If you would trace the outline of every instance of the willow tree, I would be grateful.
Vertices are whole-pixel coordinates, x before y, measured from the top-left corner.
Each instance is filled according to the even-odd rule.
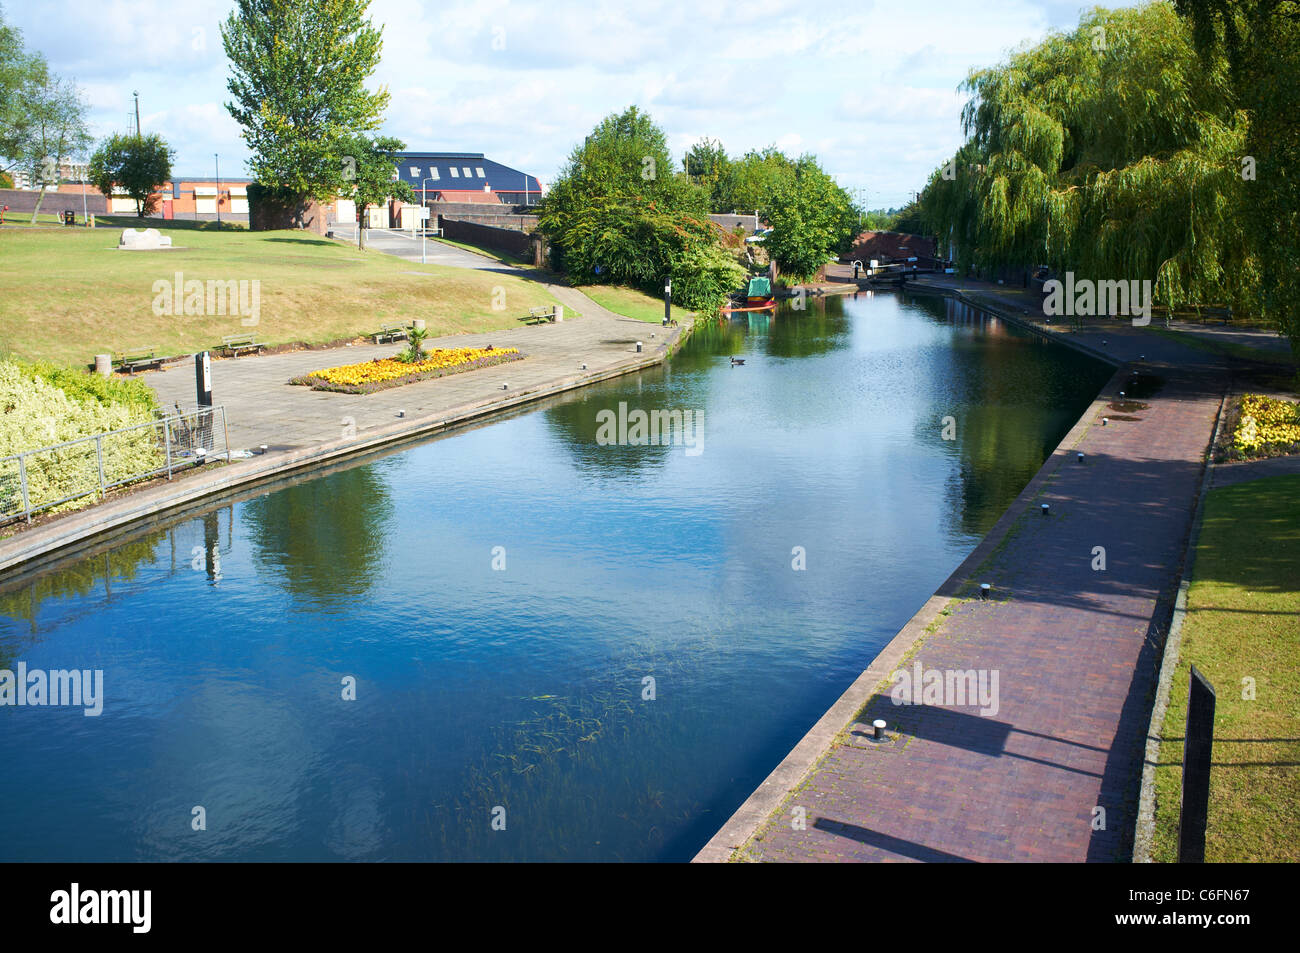
[[[1038,45],[1019,50],[1000,66],[971,72],[962,87],[972,95],[961,116],[967,141],[952,159],[932,175],[923,198],[926,219],[934,233],[954,251],[959,265],[988,269],[1043,264],[1093,280],[1152,280],[1159,299],[1169,306],[1215,302],[1247,307],[1258,284],[1258,266],[1242,236],[1240,163],[1246,127],[1243,114],[1235,109],[1226,69],[1200,60],[1187,25],[1167,4],[1155,3],[1135,9],[1089,11],[1073,32],[1054,34]]]
[[[1244,234],[1260,266],[1258,310],[1289,337],[1294,355],[1300,360],[1300,120],[1300,3],[1295,0],[1176,0],[1176,7],[1191,25],[1196,44],[1209,70],[1227,68],[1237,103],[1249,119],[1242,160]]]

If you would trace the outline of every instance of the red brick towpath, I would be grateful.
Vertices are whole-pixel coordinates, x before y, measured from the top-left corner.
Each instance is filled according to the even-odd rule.
[[[741,810],[696,860],[805,861],[1126,861],[1131,850],[1142,758],[1168,606],[1172,601],[1208,446],[1228,377],[1224,369],[1183,351],[1194,363],[1140,365],[1163,381],[1157,392],[1130,405],[1113,404],[1132,376],[1122,368],[982,546],[939,593],[971,599],[953,602],[902,665],[930,670],[981,670],[998,673],[998,712],[981,717],[978,704],[894,705],[885,682],[791,795],[754,828]],[[868,740],[875,717],[889,723],[884,743]],[[770,778],[795,783],[791,758]],[[1146,337],[1131,340],[1132,350],[1161,351]],[[982,581],[993,585],[992,599],[981,602],[976,591]],[[1093,570],[1098,545],[1105,548],[1105,571]],[[1111,349],[1131,343],[1112,333]],[[879,675],[888,675],[900,661],[896,656]]]

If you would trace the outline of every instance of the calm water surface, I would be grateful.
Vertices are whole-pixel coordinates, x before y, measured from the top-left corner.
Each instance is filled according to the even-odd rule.
[[[1107,367],[949,301],[860,295],[702,329],[667,368],[620,379],[479,429],[432,441],[162,526],[31,582],[0,588],[0,669],[103,669],[106,699],[99,718],[71,708],[0,707],[0,860],[688,860],[979,541],[1110,376]],[[596,439],[598,410],[631,408],[703,411],[701,453],[678,446],[601,446]],[[945,416],[956,420],[956,440],[940,439]],[[205,808],[207,830],[192,830],[194,807]],[[356,700],[342,698],[347,676],[356,679]],[[492,829],[495,807],[504,808],[505,830]],[[801,546],[806,570],[791,568]]]

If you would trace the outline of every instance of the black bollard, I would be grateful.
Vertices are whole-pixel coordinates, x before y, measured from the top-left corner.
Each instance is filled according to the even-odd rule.
[[[198,414],[194,431],[197,445],[194,449],[212,450],[213,426],[211,407],[213,403],[210,354],[206,350],[195,354],[195,367]]]

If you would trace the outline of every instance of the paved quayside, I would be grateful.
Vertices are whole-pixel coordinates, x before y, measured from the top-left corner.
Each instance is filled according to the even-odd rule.
[[[1143,754],[1162,638],[1222,397],[1229,381],[1227,368],[1213,355],[1112,322],[1082,331],[1076,341],[1121,362],[1149,359],[1129,366],[1164,380],[1158,392],[1131,405],[1114,403],[1131,378],[1121,369],[981,545],[701,852],[696,861],[1052,861],[1127,860],[1131,848]],[[984,718],[976,705],[894,705],[889,693],[895,669],[998,672],[997,712]],[[883,742],[869,740],[876,718],[889,724]],[[1105,570],[1096,570],[1097,547],[1105,547]],[[979,600],[978,585],[992,584],[991,599]]]
[[[350,425],[359,436],[396,420],[400,410],[406,419],[441,415],[470,404],[504,398],[566,378],[606,373],[619,367],[640,365],[649,356],[665,354],[664,346],[676,340],[678,331],[611,313],[574,288],[546,283],[547,290],[565,307],[567,318],[559,323],[522,326],[504,330],[426,339],[425,347],[516,347],[528,356],[524,360],[361,395],[315,391],[286,383],[293,377],[318,369],[394,355],[405,344],[362,345],[215,361],[213,365],[214,402],[226,407],[232,448],[297,448],[338,439]],[[187,363],[144,376],[165,407],[191,407],[195,400],[194,367]],[[531,280],[539,274],[431,240],[427,243],[429,261],[440,265],[501,272]],[[371,228],[368,237],[369,249],[419,262],[421,244],[403,233]],[[643,342],[643,352],[636,353],[637,341]]]

